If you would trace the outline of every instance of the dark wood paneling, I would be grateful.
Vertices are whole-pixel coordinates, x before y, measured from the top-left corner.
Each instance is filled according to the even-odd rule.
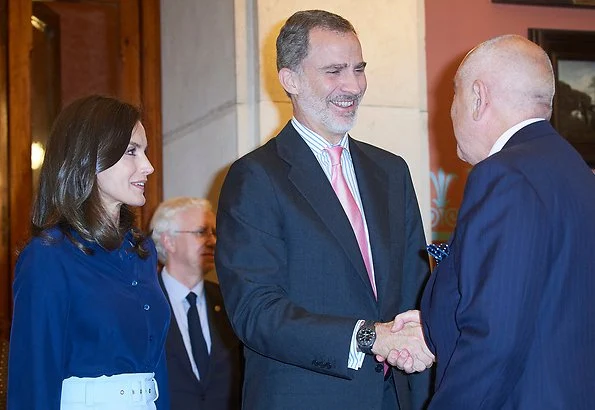
[[[8,327],[10,311],[10,289],[11,277],[10,268],[9,223],[9,173],[8,140],[8,124],[7,101],[8,97],[7,82],[7,36],[8,32],[7,21],[7,0],[0,0],[0,341],[8,338]]]
[[[146,203],[142,210],[142,228],[147,229],[151,217],[163,197],[162,148],[162,123],[161,100],[161,65],[160,42],[160,0],[143,0],[141,4],[141,37],[142,41],[141,56],[141,89],[143,113],[143,123],[146,129],[148,142],[148,155],[155,169],[155,173],[148,179],[148,188],[145,192]]]
[[[140,30],[139,1],[135,0],[123,0],[120,4],[120,11],[119,16],[120,22],[119,26],[120,34],[119,45],[120,49],[119,74],[119,96],[126,101],[139,106],[141,102],[140,73]]]
[[[53,11],[43,2],[33,2],[32,30],[31,75],[31,130],[32,142],[45,149],[52,125],[61,107],[60,47],[60,19],[58,14]],[[37,193],[41,163],[35,163],[32,155],[32,186],[34,198]]]
[[[9,217],[10,225],[9,241],[11,262],[10,271],[12,273],[17,257],[17,252],[26,242],[29,236],[30,220],[30,213],[32,201],[32,175],[30,163],[31,136],[30,67],[30,56],[32,44],[32,29],[31,25],[32,5],[31,0],[10,0],[8,6],[8,111],[9,159],[10,213]],[[11,285],[6,290],[10,296]]]
[[[593,8],[595,7],[595,0],[492,0],[493,3],[516,4],[524,5],[545,6],[568,7]]]
[[[99,94],[115,96],[119,96],[119,72],[120,68],[119,59],[119,8],[117,3],[96,3],[52,1],[45,4],[60,16],[60,28],[61,36],[60,47],[61,51],[62,107],[78,98],[91,94]]]

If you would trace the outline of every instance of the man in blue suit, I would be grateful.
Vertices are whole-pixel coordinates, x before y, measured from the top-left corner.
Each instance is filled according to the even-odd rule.
[[[389,323],[398,312],[415,307],[429,271],[421,219],[415,194],[407,166],[402,158],[352,138],[347,134],[354,124],[358,106],[366,88],[365,66],[359,41],[351,24],[340,16],[320,10],[297,12],[287,20],[277,39],[277,63],[280,82],[291,99],[294,116],[277,137],[235,162],[228,173],[221,192],[217,218],[219,236],[215,257],[221,288],[234,330],[245,344],[245,372],[242,409],[349,410],[420,409],[429,394],[428,374],[409,376],[375,361],[374,353],[387,354],[389,347],[402,347],[407,338],[391,334]],[[429,366],[434,358],[428,353],[421,367]],[[333,160],[332,153],[338,153],[339,161]]]
[[[455,77],[455,94],[451,110],[459,157],[473,166],[468,179],[454,234],[450,242],[450,253],[433,272],[423,295],[421,315],[427,341],[437,360],[436,392],[429,406],[431,410],[472,409],[573,409],[593,409],[595,405],[595,311],[593,304],[595,285],[595,178],[587,165],[571,145],[553,129],[549,122],[554,92],[554,76],[549,58],[540,47],[520,36],[506,35],[482,43],[466,56]]]

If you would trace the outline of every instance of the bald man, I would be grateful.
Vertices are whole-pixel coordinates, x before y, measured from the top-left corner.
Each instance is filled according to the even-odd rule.
[[[552,66],[545,52],[535,44],[520,36],[506,35],[482,43],[467,55],[457,71],[451,113],[459,157],[474,167],[469,175],[455,230],[450,242],[450,253],[435,269],[423,294],[421,313],[426,342],[437,358],[436,390],[429,406],[430,410],[473,409],[595,409],[595,267],[595,178],[579,154],[549,124],[555,85]]]

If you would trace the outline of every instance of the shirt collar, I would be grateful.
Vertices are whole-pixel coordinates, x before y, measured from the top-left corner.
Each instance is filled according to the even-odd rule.
[[[190,291],[194,292],[197,296],[198,303],[202,303],[204,300],[204,280],[199,281],[198,284],[191,289],[189,289],[170,274],[165,267],[162,270],[162,276],[163,282],[169,296],[170,301],[174,301],[177,303],[183,303],[186,299],[186,297]]]
[[[333,146],[324,138],[315,132],[311,130],[302,124],[294,117],[292,117],[291,122],[294,128],[302,138],[307,144],[316,156],[322,155],[325,149]],[[349,153],[349,144],[348,133],[346,133],[342,138],[337,145],[342,146]]]
[[[540,121],[544,121],[544,118],[532,118],[523,121],[513,126],[504,132],[496,141],[489,152],[488,157],[500,151],[512,137],[516,132],[528,125]]]

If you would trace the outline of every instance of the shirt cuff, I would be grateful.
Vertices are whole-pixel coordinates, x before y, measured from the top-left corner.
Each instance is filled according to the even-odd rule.
[[[365,358],[365,354],[358,349],[357,344],[356,336],[359,329],[364,322],[364,320],[359,320],[356,324],[353,331],[351,341],[349,354],[348,361],[348,368],[358,370],[362,367]]]

